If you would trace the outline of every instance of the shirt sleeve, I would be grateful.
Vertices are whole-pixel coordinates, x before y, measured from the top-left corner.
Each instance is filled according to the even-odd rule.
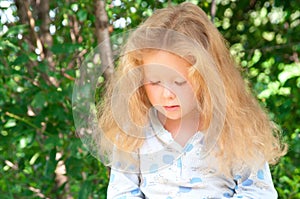
[[[269,167],[269,166],[266,162],[261,168],[253,170],[254,171],[248,172],[251,174],[248,174],[246,178],[242,178],[239,174],[235,175],[235,180],[237,184],[235,188],[235,193],[232,198],[243,198],[264,199],[266,198],[271,199],[277,199],[278,197],[276,189],[274,187],[272,180],[271,173]]]
[[[112,169],[110,175],[110,179],[107,191],[107,199],[122,199],[126,198],[135,199],[140,199],[144,198],[144,196],[139,187],[140,181],[138,174],[132,173],[127,173],[119,171]]]

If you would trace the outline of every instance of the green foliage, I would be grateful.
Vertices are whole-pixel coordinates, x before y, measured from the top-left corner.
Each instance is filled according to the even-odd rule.
[[[71,102],[72,89],[76,71],[85,57],[97,44],[94,29],[95,20],[94,11],[94,2],[89,0],[71,1],[59,1],[50,1],[51,26],[55,31],[51,31],[52,45],[44,45],[45,53],[50,53],[51,59],[45,59],[36,49],[36,43],[32,42],[32,34],[29,26],[21,20],[16,5],[12,1],[7,7],[1,1],[0,46],[0,151],[0,197],[6,199],[19,198],[64,198],[68,196],[81,199],[90,198],[105,198],[108,180],[106,168],[97,160],[88,153],[75,133],[72,115]],[[286,156],[280,160],[279,164],[272,168],[273,179],[280,198],[300,198],[300,135],[300,74],[299,53],[300,47],[299,36],[300,22],[299,1],[264,0],[260,1],[239,1],[228,0],[217,1],[217,8],[216,15],[212,17],[216,25],[231,45],[230,49],[235,59],[242,67],[244,77],[251,89],[264,107],[270,111],[270,117],[278,123],[283,132],[283,138],[289,145],[289,150]],[[168,1],[122,1],[119,6],[115,1],[107,1],[106,7],[112,30],[112,35],[135,27],[153,13],[155,9],[168,6]],[[193,0],[211,16],[211,1],[201,1]],[[36,34],[41,35],[39,27],[42,21],[37,16],[36,7],[30,6],[36,23]],[[11,10],[13,19],[3,20],[7,10]],[[57,168],[63,169],[61,176]],[[171,1],[175,4],[183,1]]]

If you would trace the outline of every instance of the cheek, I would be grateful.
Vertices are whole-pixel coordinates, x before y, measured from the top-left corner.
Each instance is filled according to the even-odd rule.
[[[144,85],[145,92],[147,96],[147,97],[151,103],[151,104],[155,104],[156,100],[157,102],[158,95],[157,88],[152,87],[154,86],[148,85]]]
[[[180,104],[185,105],[183,106],[188,106],[192,105],[197,104],[197,100],[194,92],[192,88],[191,90],[191,87],[186,87],[185,89],[181,89],[178,93],[177,91],[177,98]]]

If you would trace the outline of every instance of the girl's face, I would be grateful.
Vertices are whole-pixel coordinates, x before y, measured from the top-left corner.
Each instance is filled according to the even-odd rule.
[[[184,59],[174,54],[164,51],[155,51],[152,53],[148,53],[143,56],[144,72],[144,87],[148,98],[151,104],[162,114],[168,119],[175,120],[181,119],[186,116],[194,112],[197,112],[197,101],[191,85],[188,79],[188,71],[191,64]]]

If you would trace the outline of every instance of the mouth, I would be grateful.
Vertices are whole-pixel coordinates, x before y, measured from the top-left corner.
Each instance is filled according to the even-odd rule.
[[[171,106],[163,106],[164,109],[168,111],[175,111],[180,109],[180,106],[178,105],[175,105]]]

